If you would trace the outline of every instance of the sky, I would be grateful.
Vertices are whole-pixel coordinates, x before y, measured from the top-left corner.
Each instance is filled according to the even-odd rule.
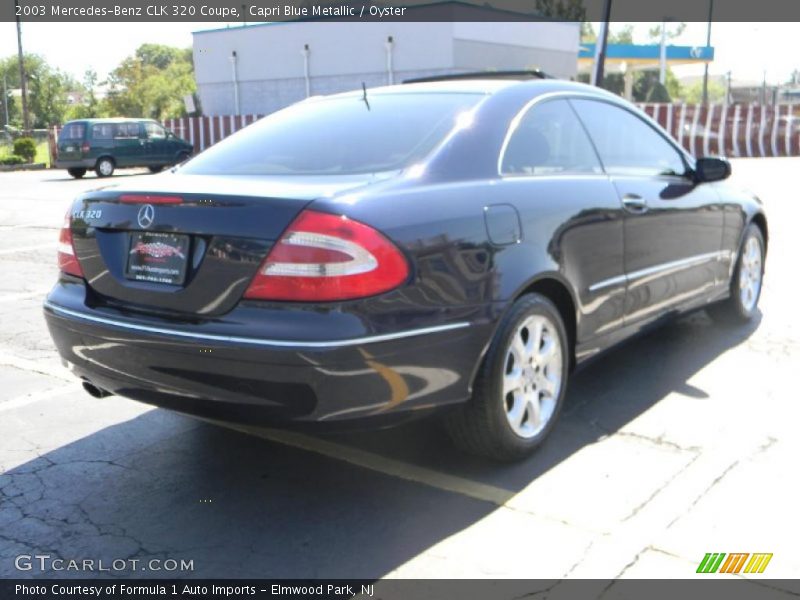
[[[225,27],[225,23],[23,23],[23,46],[26,52],[41,54],[50,63],[80,79],[87,68],[93,68],[102,78],[142,43],[157,43],[183,47],[192,46],[192,31]],[[774,84],[786,82],[794,69],[800,69],[800,56],[792,49],[800,34],[800,23],[713,23],[712,28],[712,44],[715,48],[716,58],[709,68],[710,73],[722,75],[730,71],[734,80],[762,81],[765,69],[768,83]],[[684,34],[671,43],[693,46],[705,44],[707,23],[688,23]],[[0,27],[0,58],[17,53],[15,23],[1,22]],[[634,42],[647,43],[647,30],[656,23],[637,23],[634,30]],[[688,65],[674,68],[677,77],[702,74],[702,66]],[[614,23],[611,31],[625,24]]]

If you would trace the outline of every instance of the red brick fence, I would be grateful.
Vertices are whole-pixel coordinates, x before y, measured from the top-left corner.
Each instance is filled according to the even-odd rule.
[[[766,106],[755,104],[737,104],[733,105],[713,104],[707,106],[680,104],[643,104],[639,106],[670,133],[683,147],[696,156],[721,155],[732,157],[755,157],[800,156],[800,105],[781,104]]]

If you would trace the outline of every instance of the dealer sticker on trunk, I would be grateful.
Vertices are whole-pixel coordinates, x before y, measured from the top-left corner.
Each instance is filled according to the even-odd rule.
[[[126,277],[133,280],[178,285],[184,284],[188,261],[189,236],[185,235],[166,233],[131,232],[130,247],[125,273]]]

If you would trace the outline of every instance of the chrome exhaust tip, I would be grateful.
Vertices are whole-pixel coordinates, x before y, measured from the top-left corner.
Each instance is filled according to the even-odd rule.
[[[111,393],[98,387],[87,381],[84,381],[82,385],[84,390],[90,395],[95,398],[103,398],[112,395]]]

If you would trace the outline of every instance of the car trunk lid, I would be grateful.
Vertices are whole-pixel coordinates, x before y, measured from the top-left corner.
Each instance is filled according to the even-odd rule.
[[[329,196],[370,183],[374,178],[363,176],[305,178],[301,181],[291,177],[240,177],[167,174],[150,178],[138,186],[110,187],[87,193],[74,202],[72,213],[73,245],[92,296],[96,301],[147,312],[181,314],[185,316],[208,317],[226,313],[238,302],[259,265],[282,232],[307,205],[317,198]]]

